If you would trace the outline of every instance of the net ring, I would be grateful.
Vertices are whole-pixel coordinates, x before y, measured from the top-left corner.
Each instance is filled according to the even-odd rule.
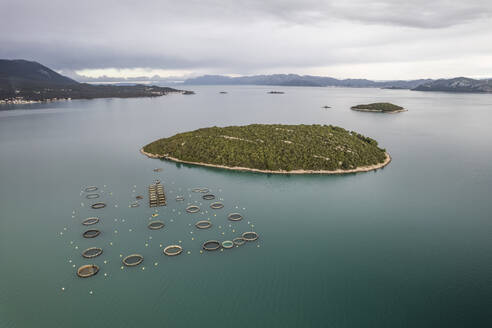
[[[86,219],[82,222],[82,226],[83,225],[87,226],[96,224],[101,220],[98,217],[90,217]]]
[[[88,230],[83,233],[83,237],[86,238],[94,238],[100,235],[100,231],[96,229],[91,229],[89,230]]]
[[[95,275],[99,272],[99,268],[97,265],[93,264],[88,264],[90,265],[84,265],[78,268],[77,273],[78,276],[82,278],[87,278]]]
[[[210,221],[206,220],[202,220],[195,223],[196,228],[201,229],[207,229],[211,227],[212,225],[212,223]]]
[[[198,206],[194,205],[191,205],[187,207],[186,210],[189,213],[196,213],[200,211],[200,208]]]
[[[204,250],[209,251],[213,251],[217,250],[221,247],[221,243],[219,241],[213,240],[209,240],[204,243],[203,246],[202,246]],[[215,246],[210,246],[213,245]]]
[[[257,240],[259,236],[258,235],[256,232],[251,231],[249,232],[244,232],[242,235],[242,239],[249,242],[249,241],[253,241]]]
[[[82,256],[85,258],[94,258],[102,254],[103,252],[104,251],[100,248],[96,247],[92,247],[87,249],[82,252]]]
[[[211,204],[210,203],[210,208],[215,209],[220,209],[224,207],[224,204],[220,202],[215,202]]]
[[[165,247],[163,251],[164,254],[168,256],[176,256],[182,253],[183,249],[180,245],[170,245],[166,247]]]
[[[143,261],[143,256],[139,254],[132,254],[127,256],[126,256],[122,261],[125,266],[127,266],[131,267],[136,266],[142,263]]]
[[[107,204],[100,202],[98,203],[93,204],[92,203],[91,208],[96,209],[101,209],[107,206],[105,205]]]

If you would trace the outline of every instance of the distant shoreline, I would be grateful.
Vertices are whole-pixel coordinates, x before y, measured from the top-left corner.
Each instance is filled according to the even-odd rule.
[[[266,170],[243,167],[231,167],[222,165],[181,160],[173,157],[162,155],[158,155],[150,153],[145,152],[143,148],[141,148],[140,153],[150,158],[159,159],[164,159],[180,163],[225,169],[235,171],[251,172],[271,174],[316,174],[337,175],[372,171],[380,169],[388,165],[392,160],[391,156],[385,152],[386,158],[384,162],[368,166],[358,167],[354,169],[344,170],[293,170],[289,171],[283,170]]]

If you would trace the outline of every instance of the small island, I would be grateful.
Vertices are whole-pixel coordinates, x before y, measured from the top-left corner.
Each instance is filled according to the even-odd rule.
[[[168,138],[159,139],[143,147],[140,152],[151,158],[158,158],[178,162],[234,170],[267,173],[294,174],[338,174],[364,172],[378,169],[387,165],[391,160],[385,149],[379,148],[377,141],[353,131],[349,131],[337,126],[327,125],[286,125],[274,124],[268,125],[255,124],[244,126],[214,127],[204,128],[189,132],[180,133]]]
[[[371,104],[365,104],[357,105],[350,108],[353,110],[365,112],[369,112],[390,113],[395,113],[407,111],[402,107],[389,103],[373,103]]]
[[[280,91],[275,91],[273,90],[266,93],[271,94],[283,94],[286,92]]]

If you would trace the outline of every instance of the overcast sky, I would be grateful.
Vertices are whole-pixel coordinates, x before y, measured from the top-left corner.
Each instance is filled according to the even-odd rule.
[[[144,75],[179,76],[211,74],[247,75],[254,74],[290,73],[331,76],[341,78],[400,79],[452,77],[459,76],[492,77],[492,0],[379,0],[340,0],[332,1],[310,0],[180,0],[130,0],[77,0],[0,0],[0,58],[20,58],[34,60],[67,74],[74,72],[94,77],[102,75],[135,77]]]

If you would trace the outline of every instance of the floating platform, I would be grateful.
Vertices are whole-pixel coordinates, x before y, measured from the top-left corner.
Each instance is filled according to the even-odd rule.
[[[156,207],[165,206],[166,204],[166,198],[165,194],[164,189],[160,181],[156,181],[156,183],[150,185],[148,189],[149,197],[149,207]]]

